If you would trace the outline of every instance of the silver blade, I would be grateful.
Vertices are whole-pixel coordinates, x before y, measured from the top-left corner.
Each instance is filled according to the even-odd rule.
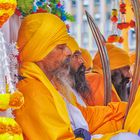
[[[107,105],[111,100],[111,74],[109,65],[109,61],[105,45],[105,40],[103,36],[99,30],[90,14],[86,11],[85,11],[89,25],[91,29],[92,33],[97,45],[99,51],[102,64],[104,77],[104,91],[105,89],[104,94],[105,92],[104,101],[104,105]]]

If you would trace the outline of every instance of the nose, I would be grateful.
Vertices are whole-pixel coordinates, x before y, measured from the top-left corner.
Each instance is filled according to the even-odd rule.
[[[79,64],[83,64],[84,62],[84,60],[81,55],[78,60]]]
[[[126,76],[129,78],[132,78],[132,73],[130,69],[129,71],[128,71]]]
[[[72,54],[71,50],[67,47],[65,47],[64,53],[65,55],[70,57]]]
[[[132,71],[130,69],[129,73],[129,77],[132,78],[133,74],[132,76]]]

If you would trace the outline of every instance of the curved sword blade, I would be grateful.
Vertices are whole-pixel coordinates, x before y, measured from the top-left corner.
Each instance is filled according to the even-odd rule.
[[[111,76],[109,61],[106,49],[107,48],[103,46],[105,46],[105,40],[103,36],[99,30],[90,14],[86,11],[85,11],[89,25],[91,29],[92,33],[97,45],[99,51],[102,64],[104,77],[104,85],[105,89],[104,87],[105,92],[104,90],[105,95],[104,98],[105,98],[104,101],[104,105],[107,105],[111,100]]]

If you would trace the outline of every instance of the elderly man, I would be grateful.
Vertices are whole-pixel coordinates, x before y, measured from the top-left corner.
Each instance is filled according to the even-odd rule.
[[[100,74],[89,72],[85,75],[85,59],[87,60],[89,55],[86,56],[81,54],[83,53],[80,48],[80,51],[76,51],[73,55],[71,63],[71,73],[75,79],[75,87],[78,92],[82,97],[86,104],[92,106],[99,105],[103,105],[104,103],[104,91],[103,87],[104,83],[103,80],[103,76],[104,75]],[[120,100],[120,99],[117,94],[117,93],[112,90],[112,101],[119,102]],[[75,46],[78,46],[78,44],[75,43]],[[90,58],[89,59],[90,61]]]
[[[53,15],[49,14],[33,14],[25,18],[22,23],[19,31],[19,35],[18,40],[20,65],[19,72],[22,79],[17,85],[19,90],[23,92],[25,99],[25,103],[22,109],[16,112],[15,113],[17,122],[21,125],[26,140],[41,140],[45,139],[52,140],[69,138],[74,139],[74,135],[72,130],[66,106],[62,96],[57,91],[52,84],[53,82],[53,77],[54,73],[57,73],[57,68],[62,67],[67,68],[67,64],[71,55],[71,51],[67,48],[66,44],[68,40],[68,36],[66,27],[64,23],[60,19]]]

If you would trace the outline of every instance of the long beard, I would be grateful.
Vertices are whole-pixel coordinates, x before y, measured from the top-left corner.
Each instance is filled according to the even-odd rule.
[[[85,71],[86,69],[84,65],[82,64],[79,68],[75,74],[74,78],[75,76],[75,88],[78,93],[81,94],[82,97],[86,99],[90,93],[90,90],[87,82],[85,76]]]
[[[122,101],[127,101],[128,100],[128,96],[130,91],[129,92],[130,88],[127,86],[129,82],[130,81],[128,77],[125,77],[120,73],[117,72],[115,73],[111,76],[112,80],[112,82],[118,94]],[[119,81],[121,82],[118,82]]]
[[[61,64],[59,68],[54,71],[53,70],[53,75],[57,77],[58,78],[67,77],[70,71],[70,58],[66,58],[62,64]]]
[[[69,70],[71,69],[64,67],[66,68],[62,67],[59,69],[58,69],[54,76],[54,81],[55,81],[54,83],[57,89],[61,95],[71,103],[71,104],[76,105],[76,102],[75,97],[73,93],[74,92],[70,84],[69,83],[69,77],[68,79],[69,75]]]

